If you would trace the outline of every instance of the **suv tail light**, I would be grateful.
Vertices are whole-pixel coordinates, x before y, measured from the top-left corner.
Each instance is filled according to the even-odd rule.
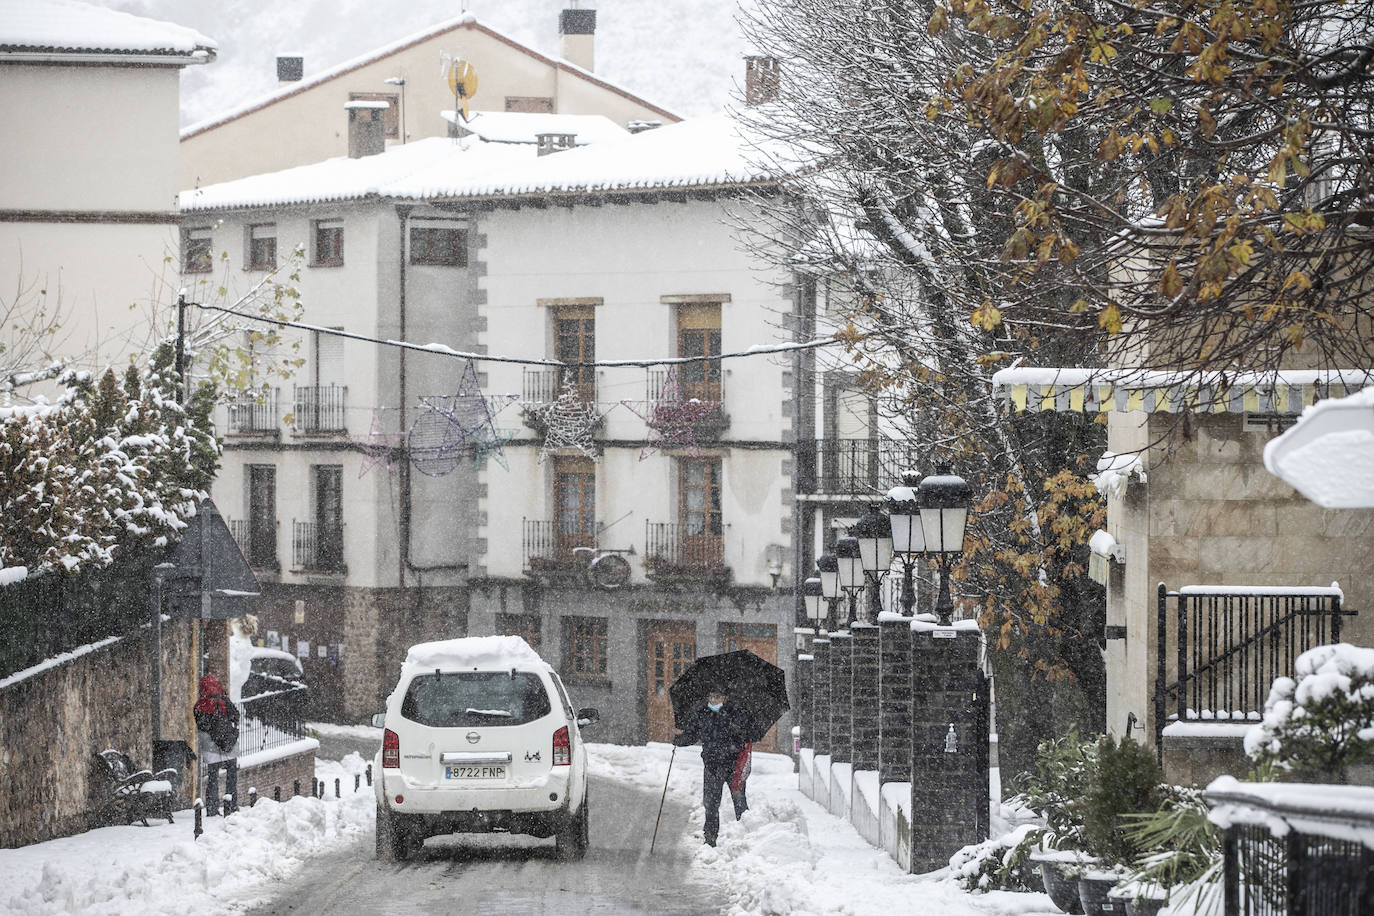
[[[568,727],[563,726],[554,733],[552,743],[552,759],[553,765],[570,765],[571,761],[570,735]]]
[[[393,730],[386,729],[383,736],[382,753],[382,768],[399,768],[399,737]]]

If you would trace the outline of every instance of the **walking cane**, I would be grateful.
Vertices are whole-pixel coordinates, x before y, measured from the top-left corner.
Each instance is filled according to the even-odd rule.
[[[676,747],[674,745],[670,758],[668,770],[668,774],[665,778],[665,784],[658,811],[651,846],[650,853],[652,856],[664,804],[673,762],[675,757]]]

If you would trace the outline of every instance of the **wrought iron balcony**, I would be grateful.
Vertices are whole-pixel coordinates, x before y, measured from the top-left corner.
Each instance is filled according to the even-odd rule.
[[[310,434],[346,433],[346,411],[347,387],[331,384],[318,386],[298,386],[294,388],[293,407],[294,429],[298,432]]]
[[[557,521],[522,519],[522,550],[523,568],[530,572],[551,571],[574,568],[576,556],[575,550],[579,548],[591,548],[595,546],[595,534],[588,532],[569,531]]]
[[[250,566],[256,569],[279,569],[276,547],[276,519],[269,519],[258,526],[262,532],[270,533],[271,536],[254,537],[254,523],[250,520],[228,520],[231,534]]]
[[[292,552],[294,570],[338,573],[346,573],[343,555],[343,525],[322,525],[312,522],[293,521]]]
[[[278,406],[279,396],[279,389],[271,388],[257,394],[241,394],[227,405],[228,422],[226,431],[230,435],[263,435],[277,432],[280,419]]]
[[[867,497],[879,497],[901,482],[901,473],[919,467],[915,447],[907,441],[874,437],[861,439],[845,439],[829,438],[799,443],[797,454],[797,485],[800,493]]]
[[[556,401],[561,394],[566,382],[571,381],[581,401],[585,403],[595,403],[597,395],[597,387],[594,367],[567,368],[547,367],[549,368],[524,369],[522,383],[522,401],[532,404],[547,404]]]
[[[696,523],[657,523],[646,520],[646,547],[644,565],[646,575],[652,579],[667,579],[684,578],[714,580],[729,579],[730,573],[724,562],[723,533],[710,531],[709,527]]]

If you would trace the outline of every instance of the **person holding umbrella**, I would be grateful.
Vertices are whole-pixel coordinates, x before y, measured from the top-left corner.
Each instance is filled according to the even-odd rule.
[[[703,802],[705,809],[704,839],[707,845],[715,847],[719,828],[719,810],[724,786],[729,785],[737,821],[747,809],[745,782],[747,774],[747,760],[740,762],[752,742],[753,723],[745,708],[730,704],[726,684],[717,681],[710,686],[705,707],[698,708],[672,742],[676,748],[701,743],[703,764]]]

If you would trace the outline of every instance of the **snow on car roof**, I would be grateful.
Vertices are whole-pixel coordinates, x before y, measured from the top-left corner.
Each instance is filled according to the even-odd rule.
[[[274,658],[289,661],[299,666],[299,661],[297,657],[291,653],[278,649],[263,647],[253,647],[248,656],[253,659],[262,658]]]
[[[463,669],[479,670],[484,669],[505,670],[513,667],[530,666],[546,667],[544,660],[520,636],[485,636],[460,638],[422,643],[410,647],[402,671],[448,670]]]
[[[216,43],[193,29],[72,0],[0,0],[0,49],[11,51],[18,49],[33,50],[167,54],[188,55],[198,51],[213,53],[217,48]]]

